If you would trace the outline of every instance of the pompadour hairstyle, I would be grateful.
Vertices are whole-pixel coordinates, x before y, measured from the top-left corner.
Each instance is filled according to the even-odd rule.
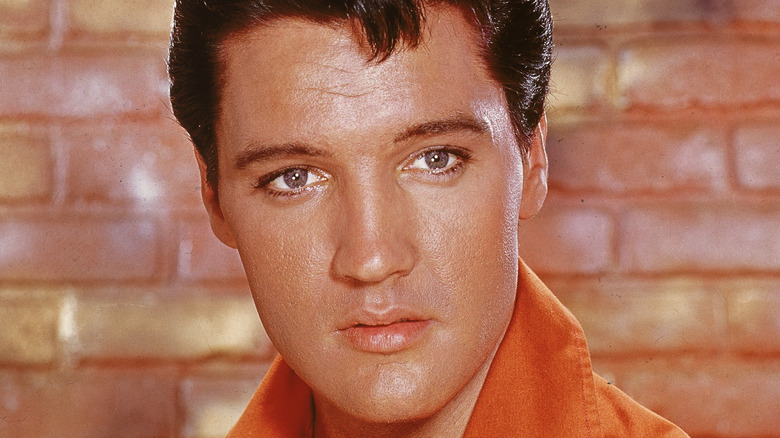
[[[361,30],[376,62],[380,62],[389,57],[400,43],[414,48],[422,37],[426,8],[439,4],[451,4],[465,12],[482,38],[483,58],[493,77],[503,87],[516,136],[524,157],[544,110],[545,99],[548,92],[552,54],[552,21],[547,0],[247,0],[176,0],[169,55],[170,96],[174,115],[187,132],[207,167],[207,182],[216,192],[218,181],[218,159],[215,128],[220,106],[221,72],[220,49],[227,37],[251,30],[255,26],[278,18],[297,17],[321,23],[350,22]]]

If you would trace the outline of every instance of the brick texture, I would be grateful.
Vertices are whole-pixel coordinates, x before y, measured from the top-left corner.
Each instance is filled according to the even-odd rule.
[[[682,41],[676,39],[672,41],[641,40],[631,44],[623,50],[619,57],[618,80],[624,104],[628,106],[681,108],[699,106],[716,106],[760,104],[780,100],[780,84],[776,79],[780,73],[780,58],[774,41],[752,41],[736,42],[729,40],[698,40]]]
[[[613,224],[609,215],[602,211],[591,209],[563,209],[557,210],[549,208],[530,220],[521,222],[519,229],[519,246],[520,256],[535,270],[541,273],[597,273],[606,270],[612,263],[611,239]]]
[[[559,45],[556,49],[553,74],[551,78],[551,92],[550,105],[556,109],[579,108],[603,104],[607,99],[607,89],[611,71],[608,54],[604,49],[590,45]]]
[[[161,0],[139,0],[130,2],[117,0],[71,0],[69,5],[70,21],[71,27],[76,30],[100,34],[149,34],[157,36],[164,36],[169,33],[173,10],[171,1]]]
[[[741,208],[700,205],[695,208],[672,207],[661,209],[646,208],[629,212],[621,218],[621,263],[627,270],[646,271],[721,271],[725,272],[758,271],[777,272],[780,267],[780,235],[776,232],[780,217],[780,209],[748,206]]]
[[[594,125],[554,126],[550,128],[549,136],[550,186],[555,189],[573,192],[597,192],[627,193],[698,191],[719,190],[726,186],[727,146],[725,133],[707,126],[667,126],[663,124],[638,124],[620,125],[599,123]]]
[[[0,87],[0,116],[48,116],[78,118],[125,115],[135,117],[158,115],[165,111],[166,86],[164,59],[160,55],[128,54],[122,56],[101,54],[94,56],[70,54],[59,56],[8,56],[0,62],[0,76],[14,87]]]
[[[86,370],[59,374],[45,373],[0,372],[0,384],[3,388],[0,416],[3,426],[0,434],[4,437],[59,437],[104,438],[175,437],[174,423],[176,390],[174,373],[170,370],[145,368],[136,370]]]
[[[262,356],[268,359],[271,351],[270,342],[262,331],[251,299],[248,293],[239,297],[223,296],[214,296],[197,299],[168,300],[160,301],[140,298],[131,300],[102,297],[79,301],[75,315],[75,324],[78,341],[82,346],[78,354],[84,358],[99,359],[194,359],[225,355],[244,356],[249,355]],[[143,339],[143,342],[128,342],[127,339]]]
[[[718,20],[728,16],[728,0],[700,1],[695,0],[667,1],[648,0],[628,1],[618,1],[606,3],[586,2],[575,0],[559,0],[550,2],[554,16],[561,27],[579,26],[603,29],[612,26],[677,22],[694,22]]]
[[[128,203],[151,207],[157,206],[188,205],[200,207],[200,183],[193,148],[182,131],[171,123],[155,125],[131,123],[118,125],[114,121],[88,129],[68,128],[60,139],[60,143],[69,158],[69,186],[72,200],[106,203]]]
[[[0,126],[0,156],[5,157],[0,163],[0,201],[11,201],[44,199],[50,195],[53,187],[54,165],[47,136],[42,132],[37,132],[25,127],[11,127],[4,129]]]
[[[780,140],[778,136],[780,129],[780,121],[741,126],[735,133],[734,148],[737,172],[740,184],[749,189],[759,190],[766,189],[780,190]]]
[[[769,0],[740,0],[737,7],[732,8],[735,18],[749,22],[769,23],[780,24],[780,3]]]
[[[780,399],[776,395],[780,389],[780,370],[776,363],[766,362],[696,364],[690,361],[677,362],[647,357],[643,360],[616,367],[605,366],[613,371],[615,384],[641,403],[673,421],[694,437],[698,436],[750,437],[776,436],[780,423],[780,418],[772,413],[780,410]]]
[[[57,334],[59,319],[59,302],[55,299],[24,299],[2,298],[3,304],[0,308],[0,363],[40,365],[48,364],[55,360],[58,352]]]
[[[116,220],[83,217],[70,219],[25,221],[21,220],[0,221],[0,279],[21,280],[77,280],[89,281],[104,280],[138,280],[152,278],[158,270],[157,228],[152,221]]]
[[[728,320],[731,337],[730,341],[733,349],[744,354],[780,353],[780,284],[751,281],[744,281],[734,288],[728,298]]]
[[[189,281],[228,281],[246,283],[246,277],[236,250],[227,246],[217,239],[212,233],[208,218],[205,212],[197,217],[183,218],[179,225],[178,269],[177,273],[180,277]]]
[[[45,0],[0,0],[0,48],[2,48],[5,38],[15,37],[18,38],[29,38],[42,37],[47,29],[49,21],[48,17],[49,3]]]
[[[710,352],[722,350],[727,343],[723,299],[700,282],[682,279],[659,282],[636,281],[567,283],[556,285],[555,290],[561,300],[572,312],[583,326],[592,354],[598,356],[694,352]]]

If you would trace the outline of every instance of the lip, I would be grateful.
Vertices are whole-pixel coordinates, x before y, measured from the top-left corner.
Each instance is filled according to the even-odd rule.
[[[382,353],[387,354],[397,352],[411,347],[422,337],[427,328],[431,325],[432,321],[428,320],[400,318],[389,323],[365,324],[357,323],[339,331],[352,346],[359,350],[372,353]]]

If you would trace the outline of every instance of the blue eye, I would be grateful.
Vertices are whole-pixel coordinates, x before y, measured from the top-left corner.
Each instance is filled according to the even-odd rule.
[[[302,167],[293,167],[280,170],[264,177],[258,183],[256,187],[265,189],[275,195],[293,195],[305,190],[321,182],[327,180],[327,176],[323,173],[315,170]]]
[[[305,169],[292,169],[283,173],[281,177],[285,185],[290,189],[298,189],[305,186],[308,179],[309,171]]]
[[[419,155],[418,155],[408,167],[410,169],[416,169],[427,170],[436,173],[443,173],[458,166],[463,161],[457,155],[443,148],[429,150]]]
[[[437,170],[447,167],[450,161],[450,156],[448,152],[440,150],[436,150],[430,151],[422,155],[426,164],[430,169]]]

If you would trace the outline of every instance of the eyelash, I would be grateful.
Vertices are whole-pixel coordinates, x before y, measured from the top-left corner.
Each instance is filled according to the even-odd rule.
[[[298,169],[307,171],[311,174],[322,178],[322,172],[318,171],[306,166],[289,166],[270,173],[261,177],[254,185],[254,188],[264,190],[269,195],[273,197],[293,197],[299,195],[304,192],[315,189],[315,186],[306,186],[301,188],[288,191],[281,191],[272,189],[268,187],[271,182],[280,177],[289,171]]]
[[[436,146],[427,148],[410,156],[407,160],[411,163],[403,167],[405,169],[412,165],[415,161],[419,159],[429,152],[437,151],[441,151],[452,155],[456,158],[457,162],[453,164],[450,168],[440,171],[430,170],[428,174],[438,177],[447,176],[462,170],[464,166],[472,161],[472,156],[470,152],[460,147],[448,146]]]
[[[448,146],[434,146],[415,153],[405,160],[410,164],[405,165],[403,169],[414,170],[409,167],[415,162],[429,152],[437,151],[441,151],[454,156],[457,162],[447,169],[440,171],[432,170],[426,173],[436,178],[446,177],[462,170],[465,164],[471,162],[472,156],[470,152],[460,147]],[[261,177],[254,185],[254,188],[263,190],[269,195],[273,197],[294,197],[306,191],[314,190],[316,186],[306,186],[299,189],[284,191],[274,190],[268,187],[271,182],[284,175],[287,171],[298,169],[305,170],[321,178],[323,177],[321,172],[306,166],[289,166],[270,173]]]

